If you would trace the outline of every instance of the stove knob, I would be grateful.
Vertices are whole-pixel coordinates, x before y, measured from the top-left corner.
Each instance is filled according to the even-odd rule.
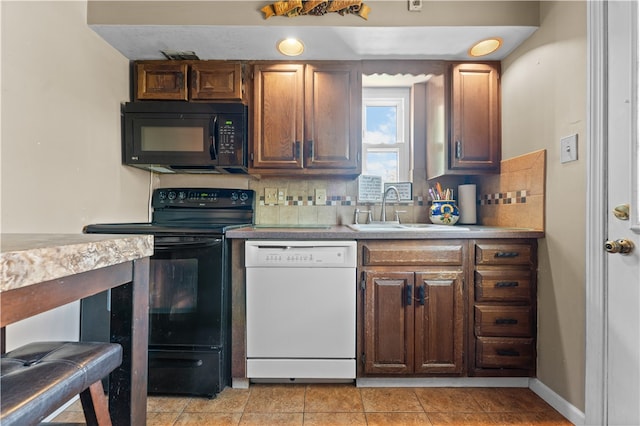
[[[232,192],[230,197],[232,201],[237,201],[238,199],[238,194],[236,192]]]
[[[161,200],[165,200],[167,197],[167,193],[164,191],[159,191],[158,194],[159,199]]]
[[[176,197],[176,193],[174,191],[170,191],[168,194],[168,199],[170,200],[174,200]]]
[[[188,194],[184,191],[180,191],[178,194],[178,198],[181,200],[182,200],[186,199],[187,195]]]
[[[248,194],[243,192],[243,193],[240,194],[240,199],[241,201],[245,201],[249,198]]]

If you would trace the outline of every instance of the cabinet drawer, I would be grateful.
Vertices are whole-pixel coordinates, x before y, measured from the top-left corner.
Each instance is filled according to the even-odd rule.
[[[475,328],[477,336],[508,336],[529,337],[532,335],[531,324],[531,306],[507,306],[475,305]]]
[[[462,265],[465,251],[462,242],[454,240],[440,241],[407,241],[399,243],[395,243],[387,241],[373,241],[362,244],[362,264],[365,266],[393,266],[416,265],[424,266],[433,265]]]
[[[530,270],[484,270],[480,269],[475,271],[475,300],[480,302],[487,301],[502,301],[525,302],[529,303],[531,299],[532,273]]]
[[[534,340],[530,338],[526,339],[510,338],[488,338],[478,337],[476,343],[476,363],[478,367],[485,368],[514,368],[529,369],[533,368],[534,356]]]
[[[534,257],[533,254],[533,245],[524,243],[513,244],[505,243],[477,243],[475,246],[475,261],[477,265],[532,265]]]

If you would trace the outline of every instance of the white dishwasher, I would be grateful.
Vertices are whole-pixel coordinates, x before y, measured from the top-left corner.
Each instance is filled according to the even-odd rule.
[[[245,242],[246,287],[246,320],[247,378],[252,379],[320,380],[354,379],[356,370],[356,274],[357,254],[356,241],[296,241],[253,240]]]

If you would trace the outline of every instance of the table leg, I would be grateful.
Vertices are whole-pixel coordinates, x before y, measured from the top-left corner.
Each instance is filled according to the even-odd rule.
[[[146,424],[147,377],[148,349],[148,311],[149,289],[149,258],[133,261],[133,281],[112,289],[111,296],[111,341],[122,345],[123,351],[123,360],[121,366],[111,373],[109,387],[109,402],[111,418],[114,426],[142,426]]]

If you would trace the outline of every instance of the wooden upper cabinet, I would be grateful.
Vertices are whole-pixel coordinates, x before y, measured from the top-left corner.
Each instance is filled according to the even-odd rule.
[[[135,62],[136,86],[134,91],[136,100],[229,101],[239,101],[243,100],[242,79],[242,66],[240,62],[213,61],[139,61]]]
[[[449,167],[451,171],[459,171],[463,173],[495,173],[499,172],[501,153],[500,101],[499,76],[499,63],[460,63],[452,65],[451,82],[451,103],[449,157]]]
[[[305,64],[277,63],[255,64],[253,76],[253,148],[252,172],[265,175],[289,175],[294,174],[315,175],[332,174],[355,175],[360,174],[361,128],[361,74],[359,62],[328,62]]]
[[[266,169],[303,169],[302,147],[304,123],[304,66],[299,64],[262,64],[254,66],[253,139],[253,168]]]
[[[242,68],[240,63],[213,63],[206,61],[191,64],[191,78],[190,97],[194,100],[231,100],[242,101]]]
[[[185,63],[178,63],[166,61],[155,61],[153,62],[141,62],[135,64],[136,80],[136,100],[188,100],[187,83],[187,73],[188,65]]]
[[[362,102],[361,73],[359,67],[352,63],[334,63],[322,65],[310,65],[306,67],[305,84],[305,136],[306,158],[305,167],[314,168],[358,170],[361,139],[359,130],[362,116],[361,108]]]

